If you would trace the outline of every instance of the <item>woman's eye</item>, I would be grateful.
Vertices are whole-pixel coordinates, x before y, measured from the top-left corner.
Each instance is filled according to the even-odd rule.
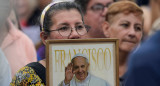
[[[121,26],[125,27],[125,28],[130,26],[128,25],[130,24],[121,24]]]
[[[85,68],[85,65],[82,65],[81,68]]]
[[[135,27],[135,31],[142,31],[142,28],[140,27]]]
[[[68,27],[62,27],[57,30],[64,31],[66,31],[70,28]]]
[[[77,28],[76,29],[80,30],[84,28],[84,26],[83,25],[79,25],[75,27]]]
[[[90,8],[94,11],[99,11],[103,10],[104,6],[101,4],[97,4],[95,5],[94,5]]]

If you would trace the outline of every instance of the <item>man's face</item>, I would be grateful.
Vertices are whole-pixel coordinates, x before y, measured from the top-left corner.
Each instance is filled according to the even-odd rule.
[[[90,2],[88,4],[85,16],[84,15],[85,23],[86,24],[90,26],[91,26],[91,28],[88,33],[89,38],[103,38],[104,36],[103,31],[101,27],[102,24],[105,20],[105,16],[107,12],[108,8],[108,6],[114,1],[112,0],[90,0]],[[102,11],[102,7],[104,8]]]
[[[88,74],[88,70],[89,64],[87,63],[85,58],[80,56],[75,58],[74,57],[73,66],[73,70],[75,73],[75,75],[78,80],[85,80],[85,78],[86,78]]]

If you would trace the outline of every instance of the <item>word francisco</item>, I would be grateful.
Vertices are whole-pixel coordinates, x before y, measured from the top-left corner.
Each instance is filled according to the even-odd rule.
[[[109,70],[112,60],[111,62],[113,55],[112,57],[111,50],[109,48],[101,49],[103,48],[99,48],[97,49],[94,48],[90,49],[77,49],[61,50],[55,50],[51,51],[53,52],[52,56],[54,57],[53,60],[54,60],[53,64],[55,69],[55,72],[64,72],[65,66],[69,65],[67,64],[70,63],[72,58],[75,54],[80,53],[88,55],[88,59],[90,64],[90,69],[91,71],[102,70]]]

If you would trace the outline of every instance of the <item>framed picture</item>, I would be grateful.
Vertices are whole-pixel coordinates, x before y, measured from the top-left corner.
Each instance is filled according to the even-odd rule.
[[[46,80],[47,86],[62,86],[59,84],[64,84],[65,74],[65,67],[70,63],[71,63],[72,58],[78,53],[79,54],[85,55],[88,60],[89,64],[89,68],[88,68],[87,72],[92,75],[99,78],[104,81],[111,86],[119,86],[119,78],[118,74],[119,64],[119,44],[118,39],[111,39],[105,38],[103,39],[74,39],[56,40],[48,40],[46,46],[46,62],[47,60],[46,69]],[[91,81],[85,86],[91,86],[92,82]],[[73,76],[76,78],[78,78],[76,74],[76,72]],[[94,82],[98,83],[98,80]]]

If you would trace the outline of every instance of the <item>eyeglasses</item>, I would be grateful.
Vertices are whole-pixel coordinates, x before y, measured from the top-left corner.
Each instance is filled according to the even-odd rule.
[[[99,12],[97,13],[103,12],[105,7],[107,7],[108,8],[111,3],[108,3],[105,5],[98,3],[100,4],[96,4],[91,7],[91,10],[95,12]]]
[[[51,30],[48,32],[57,31],[58,31],[61,36],[68,37],[71,33],[73,29],[72,27],[68,26],[62,26],[64,27],[59,27],[61,28],[55,30]],[[75,26],[75,28],[76,32],[80,35],[84,35],[88,32],[91,27],[87,25],[80,24],[80,25]]]

